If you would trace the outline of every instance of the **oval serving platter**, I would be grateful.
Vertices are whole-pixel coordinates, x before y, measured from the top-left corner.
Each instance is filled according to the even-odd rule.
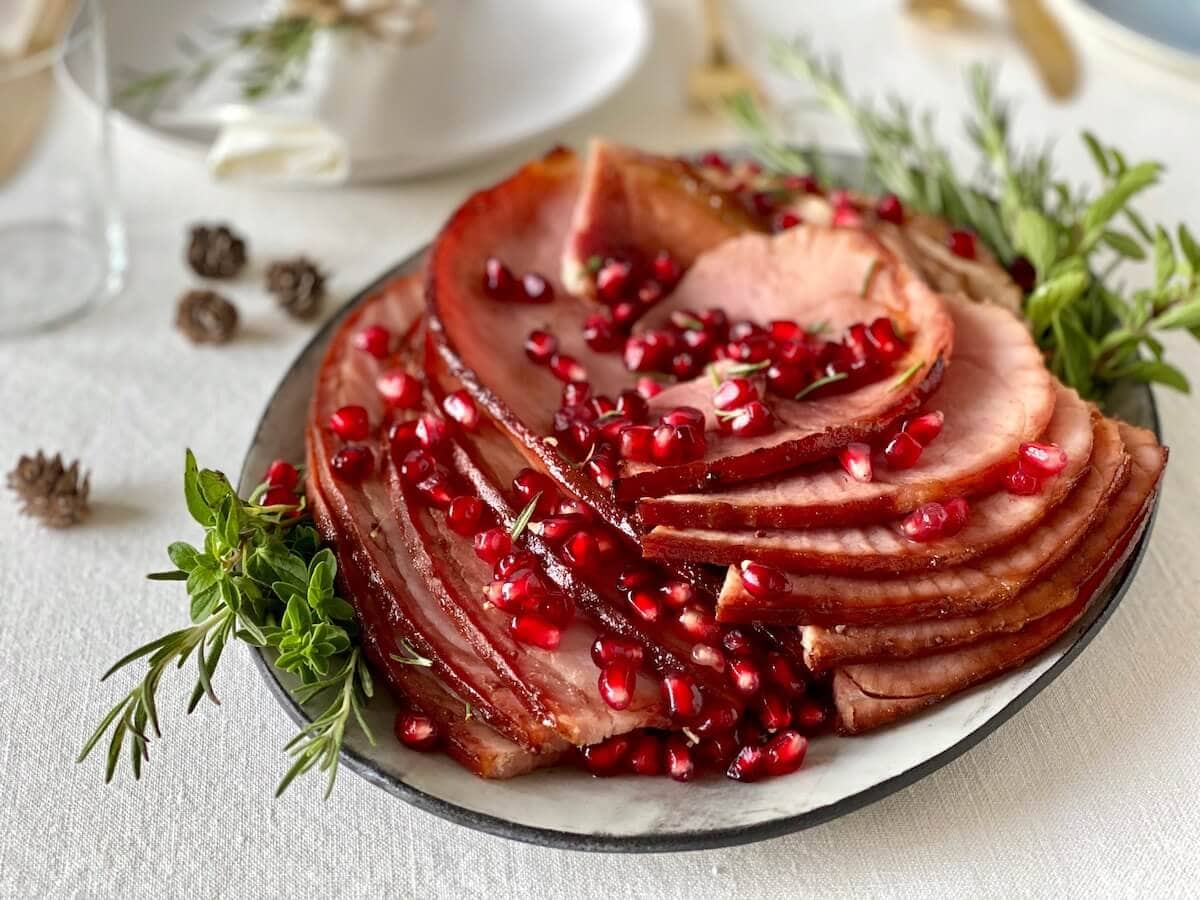
[[[915,782],[953,760],[990,735],[1063,672],[1105,624],[1129,588],[1155,525],[1153,514],[1130,558],[1065,636],[1029,664],[879,732],[851,738],[828,736],[812,741],[804,768],[790,776],[746,785],[714,775],[685,785],[667,779],[630,776],[595,778],[578,769],[546,769],[509,781],[487,781],[473,776],[443,755],[410,752],[391,736],[396,706],[381,688],[368,707],[368,721],[378,740],[373,746],[358,731],[347,736],[341,763],[373,784],[419,808],[467,827],[517,840],[575,850],[641,852],[693,850],[747,843],[795,832],[847,814]],[[309,342],[278,385],[261,419],[241,471],[239,489],[246,496],[274,458],[303,459],[305,418],[317,369],[339,321],[359,302],[391,279],[419,267],[423,251],[396,265],[349,301]],[[1162,434],[1151,390],[1141,385],[1119,391],[1110,402],[1114,414]],[[270,665],[270,652],[255,650],[255,662],[274,696],[296,724],[306,725],[313,716],[290,693],[296,682]],[[861,162],[852,157],[828,157],[832,173],[849,183],[863,183]]]

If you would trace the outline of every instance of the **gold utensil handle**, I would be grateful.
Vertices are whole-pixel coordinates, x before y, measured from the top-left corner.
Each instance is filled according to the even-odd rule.
[[[1048,90],[1053,97],[1063,99],[1073,94],[1077,88],[1079,79],[1079,66],[1075,52],[1058,22],[1046,9],[1041,0],[1008,0],[1008,5],[1017,35],[1033,60]]]

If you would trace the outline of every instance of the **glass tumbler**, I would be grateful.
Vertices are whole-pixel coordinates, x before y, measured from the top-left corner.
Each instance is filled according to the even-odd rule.
[[[98,0],[42,0],[28,3],[18,0],[14,7],[24,7],[25,22],[0,10],[0,36],[8,45],[0,55],[0,337],[55,327],[81,314],[120,291],[126,264],[125,239],[111,167],[108,117],[110,100],[103,15]]]

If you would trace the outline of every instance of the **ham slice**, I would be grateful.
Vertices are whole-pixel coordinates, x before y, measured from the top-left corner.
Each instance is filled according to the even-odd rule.
[[[778,423],[772,433],[750,439],[720,434],[712,401],[713,386],[707,376],[668,387],[651,402],[651,417],[681,405],[692,406],[706,413],[709,442],[705,458],[686,464],[662,466],[625,462],[617,486],[618,499],[632,500],[688,491],[705,491],[724,485],[759,479],[829,455],[847,443],[877,436],[920,405],[939,385],[954,341],[954,324],[940,295],[933,293],[915,273],[874,238],[862,231],[798,226],[774,236],[746,235],[726,242],[699,257],[673,293],[644,317],[643,326],[665,322],[672,311],[722,307],[733,322],[741,318],[764,322],[781,317],[807,325],[823,322],[836,335],[851,324],[889,315],[911,340],[906,355],[895,364],[898,375],[837,395],[811,399],[766,398]]]
[[[730,567],[718,604],[718,619],[725,622],[761,622],[773,624],[870,624],[903,623],[922,619],[964,617],[1001,606],[1065,559],[1095,522],[1107,512],[1107,504],[1125,486],[1130,466],[1115,423],[1101,418],[1096,429],[1091,465],[1076,489],[1024,541],[1005,550],[961,566],[889,578],[859,578],[825,574],[789,575],[790,592],[773,598],[755,599],[744,590],[736,567]]]
[[[954,359],[936,393],[927,401],[926,410],[943,410],[946,419],[941,435],[924,450],[919,465],[908,470],[891,470],[877,457],[873,481],[864,483],[852,479],[837,463],[830,463],[723,490],[642,500],[637,507],[642,526],[669,525],[684,528],[801,528],[874,522],[909,512],[926,502],[993,490],[1021,442],[1036,440],[1048,425],[1056,400],[1067,388],[1056,389],[1026,326],[1014,316],[993,306],[947,296],[946,303],[956,329]]]
[[[729,531],[657,527],[643,538],[643,550],[648,557],[706,561],[733,564],[743,559],[752,559],[792,571],[807,572],[819,571],[844,574],[912,572],[961,564],[1014,543],[1039,525],[1049,511],[1064,499],[1087,468],[1093,441],[1092,410],[1073,390],[1059,386],[1057,410],[1043,438],[1061,447],[1069,455],[1067,469],[1044,482],[1042,492],[1032,496],[1016,496],[1002,489],[974,500],[966,527],[954,536],[924,543],[909,541],[900,531],[896,521],[868,525],[789,530]],[[1016,440],[1006,445],[1012,454],[994,464],[995,470],[1016,460]],[[923,461],[911,473],[923,468]]]
[[[1140,533],[1154,500],[1165,460],[1153,437],[1135,429],[1122,429],[1133,462],[1129,483],[1113,501],[1106,515],[1086,536],[1079,546],[1050,577],[1020,594],[1014,602],[973,617],[937,620],[885,626],[806,626],[802,629],[805,662],[814,672],[858,662],[908,658],[943,652],[958,646],[975,643],[992,636],[1019,631],[1032,622],[1057,612],[1076,601],[1079,589],[1097,571],[1109,568],[1112,560]]]
[[[853,665],[835,670],[833,692],[841,732],[854,734],[880,727],[940,701],[975,684],[1020,666],[1058,639],[1079,617],[1135,548],[1138,528],[1133,528],[1124,547],[1113,553],[1081,584],[1074,580],[1075,572],[1061,570],[1047,579],[1048,588],[1068,595],[1064,606],[1013,634],[994,637],[965,648],[909,660]],[[1139,471],[1155,482],[1167,456],[1150,432],[1122,425],[1121,432],[1135,457]]]

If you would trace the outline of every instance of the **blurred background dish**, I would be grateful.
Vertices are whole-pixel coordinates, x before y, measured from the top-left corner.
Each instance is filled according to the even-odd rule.
[[[1074,0],[1081,18],[1112,43],[1149,61],[1200,77],[1200,2],[1196,0]]]

